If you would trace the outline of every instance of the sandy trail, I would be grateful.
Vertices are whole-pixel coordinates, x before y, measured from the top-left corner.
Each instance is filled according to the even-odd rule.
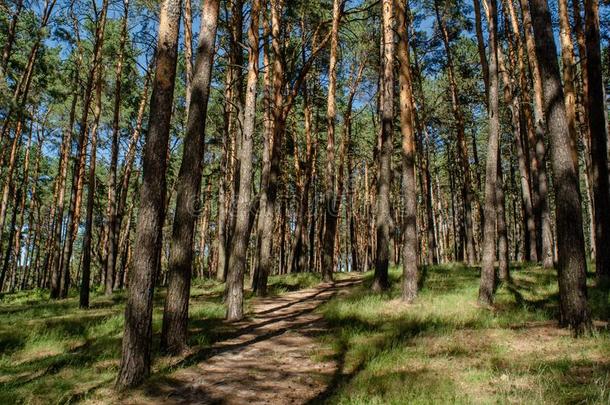
[[[277,297],[258,299],[252,303],[253,313],[249,320],[236,324],[238,329],[232,338],[215,343],[209,349],[193,354],[189,362],[195,365],[177,371],[155,383],[147,385],[136,399],[128,400],[125,403],[186,404],[287,404],[314,403],[324,396],[329,382],[337,372],[338,365],[333,360],[323,361],[312,361],[312,354],[319,348],[315,338],[326,331],[326,325],[316,309],[335,295],[347,292],[350,287],[360,282],[362,278],[356,276],[331,284],[321,284],[313,288],[287,293]]]

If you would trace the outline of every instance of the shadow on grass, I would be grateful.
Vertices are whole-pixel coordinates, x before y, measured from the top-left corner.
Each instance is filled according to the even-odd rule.
[[[528,320],[550,320],[556,317],[559,304],[555,272],[526,266],[514,273],[514,282],[503,284],[501,302],[494,311],[476,310],[462,319],[438,312],[422,310],[417,304],[400,314],[390,308],[400,295],[399,287],[400,271],[390,272],[393,288],[380,295],[369,291],[373,275],[368,274],[364,285],[345,297],[340,297],[325,306],[323,313],[332,329],[321,340],[331,344],[334,349],[333,359],[339,364],[339,368],[329,381],[326,390],[308,402],[309,404],[367,402],[366,398],[373,402],[396,402],[397,397],[406,403],[428,403],[432,400],[444,402],[462,400],[464,394],[449,376],[438,375],[427,370],[403,371],[403,366],[394,364],[397,355],[415,344],[415,338],[438,338],[451,335],[460,329],[457,338],[468,331],[504,328],[516,322],[525,333],[536,325]],[[524,369],[514,369],[518,373],[539,375],[537,382],[549,397],[574,402],[582,401],[610,403],[610,362],[592,360],[583,362],[565,360],[563,374],[551,381],[562,364],[545,364],[529,359],[522,361]],[[470,299],[474,305],[479,278],[479,269],[454,265],[428,268],[421,295],[425,307],[438,302],[442,305],[466,305]],[[494,348],[483,344],[473,345],[458,341],[432,355],[424,348],[425,355],[418,353],[424,363],[437,354],[440,359],[482,359],[492,357]],[[595,288],[590,288],[590,304],[594,318],[608,313],[608,296]],[[408,397],[393,396],[407,385],[416,392],[400,393]],[[493,365],[491,372],[502,376],[504,366]],[[456,301],[441,302],[446,297],[472,297]],[[370,313],[370,305],[381,305],[379,314]],[[557,391],[562,385],[567,386],[565,395],[557,395]],[[508,370],[513,355],[504,355]],[[456,313],[454,306],[446,308]]]
[[[341,316],[335,317],[329,316],[327,320],[331,327],[331,332],[321,338],[325,341],[331,341],[335,351],[334,355],[330,357],[339,366],[329,381],[326,389],[315,397],[305,403],[312,405],[337,402],[335,396],[366,370],[369,366],[394,349],[400,347],[412,345],[412,340],[420,335],[451,329],[452,325],[441,320],[426,320],[396,318],[389,320],[368,321],[355,316]],[[366,377],[367,387],[365,392],[375,391],[382,396],[385,390],[393,390],[392,385],[399,379],[402,385],[410,380],[409,384],[413,384],[413,379],[418,379],[420,384],[429,385],[437,383],[429,379],[434,377],[423,370],[415,372],[402,371],[370,376]],[[354,342],[367,340],[366,348],[362,348],[360,354]],[[353,356],[356,351],[356,359],[347,360],[348,356]]]

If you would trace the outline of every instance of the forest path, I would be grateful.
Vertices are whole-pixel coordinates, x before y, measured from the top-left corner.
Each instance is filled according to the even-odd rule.
[[[360,275],[355,276],[333,283],[324,283],[312,288],[291,292],[275,297],[255,299],[251,304],[253,310],[249,320],[234,324],[238,329],[230,339],[217,342],[203,352],[194,354],[196,363],[190,367],[179,370],[145,388],[143,394],[147,398],[128,403],[167,404],[292,404],[316,402],[327,394],[326,389],[338,370],[338,364],[332,360],[313,360],[312,356],[319,347],[315,337],[327,331],[327,326],[317,309],[335,295],[347,293],[351,287],[363,281]]]

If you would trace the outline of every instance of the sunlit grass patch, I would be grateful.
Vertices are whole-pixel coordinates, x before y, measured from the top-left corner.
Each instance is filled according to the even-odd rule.
[[[3,295],[0,302],[0,403],[27,403],[40,404],[73,402],[90,399],[103,402],[112,402],[116,399],[111,389],[119,367],[124,318],[125,291],[117,292],[107,297],[100,291],[92,291],[90,309],[85,310],[78,307],[78,291],[72,289],[68,299],[57,301],[49,299],[49,292],[44,289]],[[203,349],[233,333],[236,327],[223,322],[226,309],[223,301],[224,283],[213,279],[195,279],[192,284],[189,313],[189,344],[196,350]],[[155,362],[152,373],[163,374],[173,371],[182,360],[159,352],[159,335],[161,327],[165,289],[161,288],[155,292],[153,316],[153,343]],[[304,273],[270,277],[269,284],[270,294],[276,294],[311,287],[320,283],[319,275]],[[247,294],[246,310],[250,308],[251,294]]]
[[[610,336],[603,330],[593,336],[574,340],[567,331],[557,327],[558,298],[555,272],[530,265],[513,272],[514,283],[499,285],[494,311],[481,308],[477,305],[479,269],[455,265],[426,268],[422,291],[414,304],[406,305],[400,302],[400,270],[391,269],[392,289],[386,293],[376,294],[370,291],[372,274],[367,274],[365,283],[347,296],[334,298],[320,310],[333,329],[320,340],[330,349],[341,366],[336,378],[335,388],[328,395],[328,403],[351,404],[408,403],[608,403],[610,379]],[[594,316],[608,309],[608,304],[594,289],[591,297]]]

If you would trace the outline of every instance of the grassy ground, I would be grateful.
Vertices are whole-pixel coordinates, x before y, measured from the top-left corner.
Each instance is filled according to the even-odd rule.
[[[41,404],[70,403],[87,397],[98,388],[108,387],[113,384],[119,365],[125,296],[122,292],[109,297],[94,293],[90,310],[78,309],[77,291],[73,291],[69,299],[61,301],[48,300],[48,292],[40,290],[4,295],[0,301],[0,404],[22,403]],[[231,327],[222,323],[225,310],[222,300],[223,284],[208,280],[197,280],[193,285],[190,310],[191,320],[190,327],[191,345],[198,348],[204,348],[232,331]],[[309,287],[320,282],[319,276],[311,274],[300,274],[270,278],[270,293],[275,294]],[[160,290],[155,296],[154,319],[155,340],[160,332],[164,291]],[[155,353],[156,360],[153,372],[160,373],[171,371],[172,359]],[[158,348],[158,340],[153,347]]]
[[[400,274],[396,269],[391,272],[394,287],[388,294],[369,293],[371,275],[367,274],[364,284],[350,293],[336,297],[319,310],[331,326],[320,338],[320,349],[314,357],[336,359],[341,369],[329,382],[328,390],[314,401],[344,404],[490,403],[610,403],[610,334],[599,327],[594,336],[573,340],[567,331],[556,327],[557,299],[556,279],[553,273],[539,268],[517,269],[514,286],[499,288],[496,308],[493,312],[477,307],[478,271],[455,265],[434,267],[428,270],[421,295],[414,305],[406,306],[399,301],[398,281]],[[4,295],[0,304],[0,404],[21,403],[43,404],[76,402],[91,398],[112,385],[118,369],[125,297],[122,293],[110,297],[94,294],[91,310],[79,310],[75,291],[67,301],[48,301],[46,290]],[[199,349],[223,339],[234,330],[223,322],[222,285],[213,281],[195,281],[191,299],[191,345]],[[318,284],[319,278],[311,273],[271,278],[271,292],[276,295]],[[154,379],[174,370],[177,360],[155,352]],[[599,320],[610,307],[608,300],[592,287],[590,293],[593,316]],[[160,329],[164,290],[155,296],[154,327],[156,340]]]
[[[525,268],[514,272],[514,287],[503,286],[498,291],[496,309],[492,311],[477,308],[478,271],[455,265],[435,267],[429,270],[420,296],[415,304],[407,306],[399,301],[398,270],[392,271],[393,289],[385,295],[371,294],[369,288],[372,275],[367,275],[367,281],[350,295],[334,298],[321,311],[333,328],[322,338],[326,344],[317,357],[332,356],[342,367],[330,383],[328,391],[321,397],[330,403],[353,404],[485,403],[572,404],[591,403],[610,404],[610,334],[599,326],[593,336],[573,340],[568,331],[558,328],[555,321],[557,310],[557,285],[554,273],[538,268]],[[607,299],[594,289],[590,289],[590,300],[594,318],[601,319],[609,308]]]

